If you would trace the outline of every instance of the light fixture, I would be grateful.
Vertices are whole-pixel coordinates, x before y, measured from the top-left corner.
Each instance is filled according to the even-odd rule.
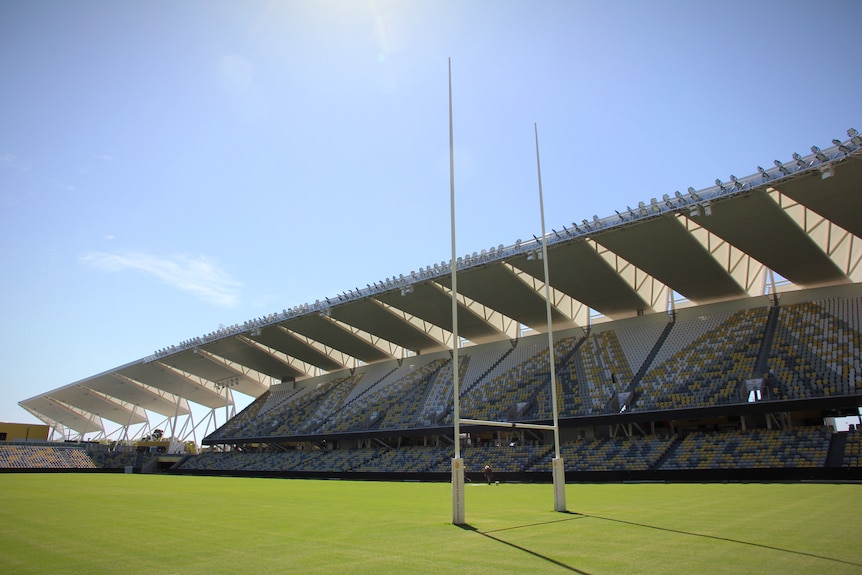
[[[821,165],[819,169],[821,174],[821,179],[824,180],[830,178],[834,175],[834,167],[830,164]]]
[[[862,138],[859,134],[854,128],[847,129],[847,133],[853,143],[858,146],[862,146]]]
[[[725,192],[728,190],[727,189],[724,185],[720,179],[716,179],[715,182],[715,184],[723,191],[721,192]]]
[[[703,211],[705,216],[711,216],[712,214],[712,208],[710,203],[706,202],[703,206]]]
[[[820,148],[816,146],[811,146],[811,150],[815,155],[817,159],[821,162],[825,162],[829,160],[828,159],[825,154],[823,154]]]
[[[739,181],[735,175],[731,175],[730,178],[732,182],[736,188],[741,190],[743,186],[743,184]]]
[[[784,166],[780,161],[776,159],[774,162],[775,166],[780,170],[782,174],[787,175],[790,173],[789,169]]]
[[[843,145],[841,141],[837,139],[833,139],[832,141],[839,149],[841,151],[846,154],[848,154],[852,151],[849,148],[844,145]]]
[[[792,155],[793,159],[795,160],[798,167],[803,168],[807,167],[807,164],[803,161],[801,156],[797,153],[795,151]]]
[[[700,215],[700,209],[698,204],[694,204],[690,206],[689,217],[691,218],[696,217]]]
[[[768,181],[770,178],[769,174],[766,171],[763,167],[758,165],[757,168],[761,176],[764,181]]]

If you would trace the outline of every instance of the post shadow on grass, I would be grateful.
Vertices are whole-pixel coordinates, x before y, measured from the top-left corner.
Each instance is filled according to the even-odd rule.
[[[578,569],[572,566],[537,552],[504,540],[494,536],[491,533],[555,523],[563,521],[570,521],[581,517],[582,516],[565,519],[550,521],[520,526],[511,527],[484,532],[480,531],[475,527],[469,524],[455,525],[458,527],[467,531],[471,531],[489,539],[505,545],[572,572],[582,575],[591,575],[590,573]]]
[[[600,516],[583,514],[582,517],[602,520],[620,523],[628,525],[697,537],[756,547],[769,550],[809,557],[853,566],[862,567],[862,564],[808,552],[782,548],[753,542],[711,535],[697,533],[681,530],[645,524]]]

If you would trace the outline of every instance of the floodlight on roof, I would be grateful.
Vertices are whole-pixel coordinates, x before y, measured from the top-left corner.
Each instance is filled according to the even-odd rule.
[[[757,169],[761,176],[763,180],[767,180],[771,178],[770,177],[769,175],[763,167],[758,165]]]
[[[731,175],[730,178],[732,182],[737,189],[742,189],[743,185],[738,179],[735,175]]]
[[[837,139],[833,139],[832,141],[839,149],[841,151],[846,154],[848,154],[852,151],[846,146],[841,142],[841,141]]]
[[[807,165],[802,158],[798,153],[794,152],[792,156],[796,163],[798,167],[803,168],[807,167]]]
[[[716,179],[715,182],[716,185],[724,192],[728,191],[727,190],[725,186],[720,179]]]
[[[775,166],[780,170],[782,174],[787,175],[790,173],[789,169],[784,166],[780,161],[776,159],[774,162]]]
[[[813,146],[812,145],[811,150],[815,155],[817,159],[821,162],[825,162],[829,160],[828,159],[826,155],[822,153],[821,149],[817,146]]]
[[[858,146],[862,146],[862,138],[857,131],[853,128],[848,128],[847,133],[853,143]]]
[[[689,194],[696,200],[699,201],[699,197],[697,196],[696,191],[693,187],[689,187],[688,190]]]
[[[594,222],[598,222],[599,220],[598,216],[594,214],[593,216],[593,220]]]

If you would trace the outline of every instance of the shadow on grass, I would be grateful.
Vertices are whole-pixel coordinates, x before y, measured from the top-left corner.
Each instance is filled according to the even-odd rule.
[[[619,523],[639,527],[709,539],[744,545],[786,553],[814,558],[858,567],[862,567],[862,564],[836,558],[797,550],[789,549],[724,537],[703,534],[663,527],[639,523],[617,519],[593,515],[583,515],[582,513],[581,517],[601,520]]]
[[[476,533],[482,536],[528,554],[569,571],[583,575],[590,575],[589,573],[581,570],[552,558],[534,551],[496,537],[492,533],[558,523],[582,518],[586,516],[567,512],[574,517],[568,518],[498,529],[484,532],[480,531],[475,527],[468,524],[460,525],[455,525],[459,528]]]

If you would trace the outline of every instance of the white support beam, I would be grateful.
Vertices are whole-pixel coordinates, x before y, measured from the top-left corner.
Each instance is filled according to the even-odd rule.
[[[551,301],[551,305],[553,309],[567,318],[575,325],[581,327],[589,325],[589,319],[591,312],[589,306],[573,298],[567,294],[548,285]],[[532,288],[543,299],[545,299],[546,287],[544,281],[534,276],[507,263],[501,265],[525,284]]]
[[[278,350],[268,347],[243,335],[239,335],[236,337],[248,345],[256,348],[270,355],[277,360],[287,366],[301,372],[309,377],[315,375],[317,367],[292,357]],[[264,374],[257,374],[260,376],[264,376]]]
[[[258,396],[266,391],[269,387],[266,382],[268,381],[269,377],[246,366],[232,361],[208,351],[201,347],[198,351],[198,355],[226,368],[242,379],[247,382],[251,382],[259,392],[256,396]]]
[[[323,316],[339,328],[370,345],[371,345],[387,355],[392,359],[396,359],[408,356],[408,350],[396,344],[378,336],[369,333],[356,327],[328,316]]]
[[[612,268],[649,306],[654,312],[667,312],[666,302],[668,301],[669,288],[657,279],[591,238],[583,240],[597,252]]]
[[[171,405],[170,411],[161,412],[149,406],[146,408],[163,415],[168,415],[178,409],[179,402],[183,399],[178,396],[161,389],[156,388],[143,383],[118,372],[110,374],[116,379],[128,385],[142,389],[147,393]],[[179,414],[182,415],[187,414],[187,410]]]
[[[452,343],[452,333],[438,326],[410,314],[405,311],[377,299],[371,298],[370,300],[399,319],[409,324],[417,329],[427,336],[440,344],[444,347],[451,347]]]
[[[293,331],[282,325],[277,327],[291,337],[312,348],[345,368],[357,367],[360,361],[356,358],[297,332]],[[316,375],[320,374],[324,371],[315,367],[317,371],[312,374]]]
[[[862,281],[862,239],[810,209],[804,205],[783,194],[775,188],[768,188],[767,193],[785,212],[820,248],[851,281],[856,282]]]
[[[520,335],[520,324],[515,320],[460,293],[456,296],[459,304],[462,306],[474,316],[482,320],[493,329],[502,335],[510,339],[517,339]],[[450,298],[452,297],[452,290],[446,286],[435,282],[429,282],[429,284],[440,290]]]
[[[756,296],[763,295],[764,279],[767,269],[764,265],[733,245],[706,229],[695,220],[680,214],[676,214],[677,219],[684,225],[686,229],[715,259],[730,275],[735,282],[750,296]]]

